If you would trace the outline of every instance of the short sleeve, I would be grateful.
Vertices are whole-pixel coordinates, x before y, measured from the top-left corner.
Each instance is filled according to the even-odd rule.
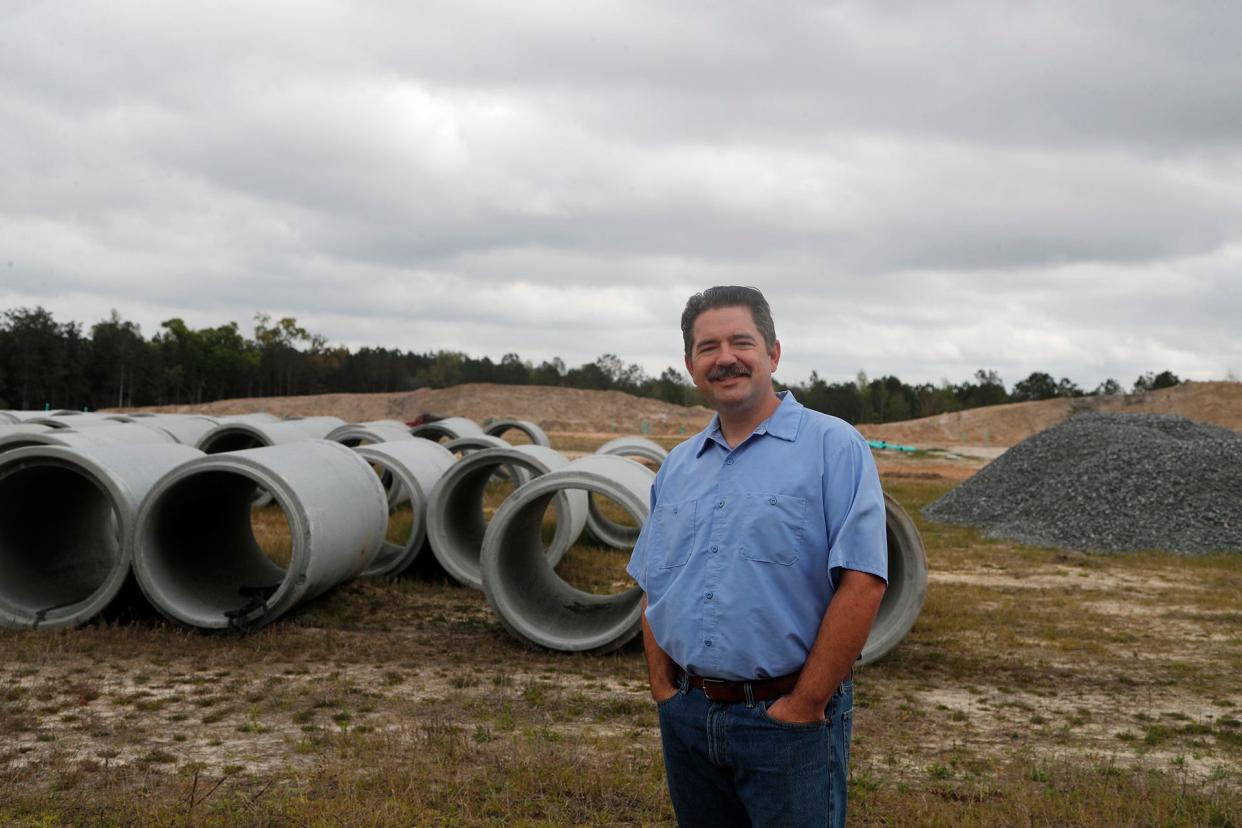
[[[663,466],[651,486],[648,518],[644,523],[634,547],[626,571],[633,578],[640,588],[646,591],[646,561],[654,530],[651,515],[655,514],[657,504],[659,487]]]
[[[865,439],[853,428],[831,431],[825,437],[824,505],[829,544],[828,567],[835,583],[841,569],[864,571],[888,581],[886,515],[884,497],[875,463]]]

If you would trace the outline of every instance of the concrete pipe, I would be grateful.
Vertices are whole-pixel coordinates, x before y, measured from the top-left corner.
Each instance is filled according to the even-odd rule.
[[[510,448],[511,444],[499,436],[485,435],[476,435],[457,438],[444,443],[445,447],[461,458],[477,451],[493,448]],[[493,474],[495,478],[503,480],[513,480],[517,486],[529,481],[530,475],[521,467],[498,467]]]
[[[617,456],[589,455],[527,483],[511,495],[496,512],[484,536],[480,565],[485,594],[501,622],[516,637],[529,644],[561,651],[604,653],[619,649],[641,632],[642,591],[637,587],[612,595],[597,595],[580,590],[561,579],[546,558],[541,538],[542,519],[548,503],[563,490],[583,490],[598,493],[618,503],[641,525],[647,518],[653,473],[642,465]]]
[[[156,609],[172,620],[203,629],[255,630],[303,602],[363,572],[372,564],[384,540],[387,512],[383,490],[369,464],[351,449],[322,439],[198,457],[160,478],[142,503],[138,515],[133,568],[141,588]],[[291,542],[290,562],[285,569],[270,560],[256,542],[251,522],[251,501],[256,487],[272,493],[287,519]]]
[[[485,434],[499,437],[511,429],[523,432],[530,440],[532,444],[550,447],[550,441],[541,427],[531,421],[515,419],[505,419],[494,422],[485,429]]]
[[[497,470],[507,467],[520,470],[531,479],[565,468],[570,463],[562,454],[544,446],[522,445],[503,448],[484,449],[465,456],[446,472],[431,492],[427,508],[428,539],[434,555],[444,569],[461,583],[479,589],[484,588],[480,567],[481,551],[488,526],[484,511],[485,488]],[[581,533],[585,525],[587,500],[585,491],[571,490],[556,493],[556,531],[546,551],[539,539],[541,557],[549,567],[556,565]]]
[[[74,416],[39,416],[28,418],[23,422],[41,424],[58,429],[70,429],[79,430],[96,427],[110,427],[122,424],[109,416],[90,414],[78,414]]]
[[[342,424],[338,419],[335,423],[322,421],[318,418],[282,421],[240,420],[226,421],[204,434],[196,446],[206,454],[217,454],[324,438],[330,431]],[[255,492],[255,506],[264,506],[271,502],[271,494],[262,490]]]
[[[215,419],[221,423],[255,422],[256,423],[273,423],[281,421],[277,417],[267,412],[252,412],[247,414],[227,415],[210,415]]]
[[[21,419],[14,413],[0,410],[0,425],[15,424],[20,423]]]
[[[0,436],[0,453],[31,446],[52,445],[71,447],[112,446],[132,446],[176,442],[172,436],[162,431],[133,424],[114,423],[110,428],[87,428],[80,431],[73,429],[49,429],[45,431],[33,432],[20,430]]]
[[[429,439],[437,442],[443,439],[453,440],[465,436],[478,436],[483,435],[483,431],[478,424],[468,418],[460,417],[449,417],[438,421],[423,424],[410,430],[412,435]]]
[[[429,496],[436,484],[458,459],[442,445],[422,438],[412,438],[357,446],[355,451],[394,483],[389,492],[400,492],[398,502],[389,497],[389,513],[408,502],[411,510],[411,526],[404,542],[398,543],[385,539],[380,551],[373,563],[362,575],[368,577],[395,575],[407,569],[419,555],[426,539],[426,515]]]
[[[367,422],[340,425],[328,433],[324,439],[340,443],[348,447],[353,448],[363,445],[395,441],[407,441],[415,439],[406,424],[393,420],[378,420]],[[402,497],[400,487],[391,473],[387,471],[381,471],[381,481],[388,495],[389,505],[393,506],[400,502]]]
[[[347,424],[346,421],[341,418],[333,416],[289,416],[280,421],[283,422],[298,422],[310,426],[314,423],[317,431],[319,425],[324,425],[328,426],[328,431]]]
[[[324,438],[353,448],[361,445],[414,439],[408,426],[396,421],[388,420],[382,420],[359,423],[344,424],[329,431]]]
[[[889,584],[861,656],[860,663],[864,665],[880,659],[898,645],[909,632],[920,614],[927,591],[928,571],[925,548],[915,523],[900,505],[886,493],[885,497]]]
[[[632,549],[637,540],[638,532],[637,528],[616,523],[602,513],[593,496],[589,501],[588,530],[593,537],[603,544],[620,549]],[[608,441],[597,450],[596,454],[622,456],[661,465],[667,456],[667,451],[655,441],[639,436],[624,436]]]
[[[25,423],[6,423],[0,423],[0,438],[11,434],[36,433],[52,431],[52,427],[41,424]]]
[[[212,418],[189,415],[156,415],[158,416],[138,418],[134,420],[134,424],[163,431],[172,436],[176,441],[185,445],[196,446],[208,432],[217,427],[218,423]]]
[[[182,463],[202,454],[193,448],[169,443],[127,446],[34,446],[8,452],[0,458],[0,626],[17,629],[66,627],[84,624],[111,603],[120,591],[130,571],[136,515],[142,499],[161,476]]]

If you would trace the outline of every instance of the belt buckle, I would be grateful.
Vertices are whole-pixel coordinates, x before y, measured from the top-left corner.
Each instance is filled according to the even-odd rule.
[[[727,687],[730,683],[722,679],[706,678],[701,678],[701,688],[706,698],[710,701],[718,701],[711,695],[710,688],[713,686]]]

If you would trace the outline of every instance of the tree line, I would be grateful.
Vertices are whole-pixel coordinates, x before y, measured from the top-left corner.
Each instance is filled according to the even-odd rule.
[[[349,348],[329,345],[324,336],[307,332],[292,316],[274,320],[266,313],[256,313],[252,336],[246,336],[235,322],[195,330],[179,318],[167,319],[151,337],[144,337],[138,325],[123,319],[116,311],[87,330],[78,322],[58,322],[44,307],[10,309],[0,314],[0,409],[82,409],[204,403],[220,399],[329,393],[394,392],[475,382],[614,390],[684,405],[701,404],[703,400],[682,369],[670,366],[655,379],[611,353],[572,368],[557,357],[536,364],[510,352],[497,361],[446,349],[424,353],[381,347]],[[1071,380],[1036,371],[1008,389],[994,370],[981,369],[963,383],[908,384],[891,375],[871,379],[861,372],[853,381],[828,383],[813,372],[805,383],[778,387],[792,389],[803,404],[855,423],[883,423],[1008,402],[1125,392],[1113,378],[1086,392]],[[1140,375],[1130,387],[1136,392],[1178,385],[1180,379],[1168,370]]]

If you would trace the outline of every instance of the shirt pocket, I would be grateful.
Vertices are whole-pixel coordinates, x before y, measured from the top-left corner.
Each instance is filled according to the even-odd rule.
[[[740,550],[742,557],[752,561],[790,566],[798,561],[804,542],[806,530],[807,499],[774,493],[750,492],[744,495],[743,508],[744,521]]]
[[[685,565],[691,553],[694,541],[695,529],[696,500],[688,500],[672,504],[659,504],[655,514],[657,542],[652,562],[657,569],[670,569]]]

